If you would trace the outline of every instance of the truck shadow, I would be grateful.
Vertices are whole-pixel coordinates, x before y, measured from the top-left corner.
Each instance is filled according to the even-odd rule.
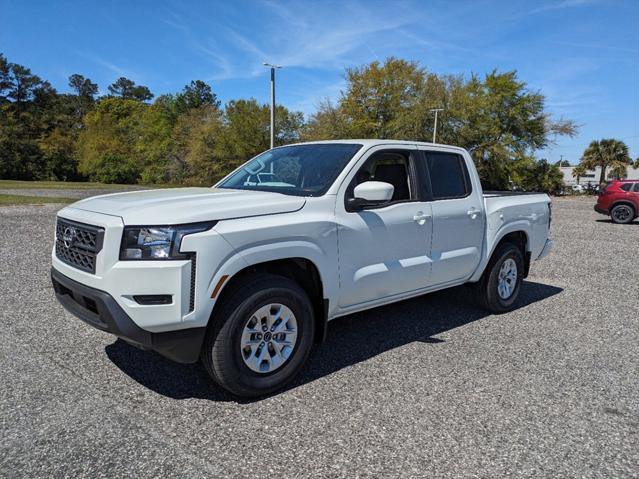
[[[427,347],[435,347],[444,340],[434,337],[444,332],[484,318],[490,315],[476,306],[471,289],[461,286],[340,318],[330,323],[326,343],[315,347],[307,363],[296,380],[284,390],[288,390],[331,374],[344,368],[363,361],[392,349],[417,341],[422,342]],[[197,398],[219,401],[251,402],[239,400],[215,385],[200,364],[186,365],[175,363],[153,352],[142,351],[119,339],[105,348],[106,354],[117,367],[137,382],[159,394],[175,399]],[[518,309],[561,293],[562,288],[526,280],[517,302]]]

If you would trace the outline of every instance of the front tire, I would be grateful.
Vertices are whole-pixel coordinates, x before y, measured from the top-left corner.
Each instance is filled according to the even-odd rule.
[[[312,348],[315,326],[312,304],[304,290],[296,282],[284,277],[264,274],[251,278],[243,285],[233,290],[213,317],[203,345],[202,362],[214,381],[235,395],[242,397],[254,397],[268,394],[281,388],[295,377],[307,359]]]
[[[633,221],[635,216],[635,212],[632,206],[625,204],[618,204],[611,209],[610,215],[613,222],[617,224],[627,224]]]
[[[512,310],[519,293],[523,279],[524,261],[521,249],[512,243],[504,243],[496,249],[478,285],[478,299],[481,306],[488,311],[499,314]]]

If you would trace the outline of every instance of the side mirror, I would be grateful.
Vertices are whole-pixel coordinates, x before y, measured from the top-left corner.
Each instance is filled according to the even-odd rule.
[[[368,206],[372,206],[381,204],[391,201],[394,191],[394,186],[389,183],[377,181],[367,181],[357,185],[354,189],[354,198],[349,199],[348,204],[354,210],[358,210]]]

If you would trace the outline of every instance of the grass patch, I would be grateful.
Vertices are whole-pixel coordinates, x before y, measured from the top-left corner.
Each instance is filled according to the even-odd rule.
[[[49,203],[65,204],[78,201],[78,198],[53,197],[37,196],[15,195],[0,194],[0,206],[11,205],[35,205]]]
[[[126,184],[107,184],[95,182],[54,181],[32,181],[10,180],[0,180],[0,189],[44,189],[61,190],[65,189],[84,190],[92,189],[103,190],[125,190],[137,188],[149,189],[172,188],[180,187],[187,185],[164,184],[154,184],[148,185],[138,184],[134,185]]]
[[[81,190],[86,189],[117,189],[121,190],[130,188],[135,185],[107,184],[92,182],[38,181],[3,180],[0,180],[0,189],[77,189]]]

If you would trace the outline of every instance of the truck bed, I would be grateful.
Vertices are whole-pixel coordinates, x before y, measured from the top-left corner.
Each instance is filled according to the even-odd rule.
[[[501,236],[500,231],[518,230],[525,231],[529,242],[528,246],[533,258],[537,258],[544,247],[548,235],[550,207],[551,198],[544,193],[514,192],[498,192],[490,191],[483,194],[486,214],[487,234],[488,244],[491,248],[495,241]]]

